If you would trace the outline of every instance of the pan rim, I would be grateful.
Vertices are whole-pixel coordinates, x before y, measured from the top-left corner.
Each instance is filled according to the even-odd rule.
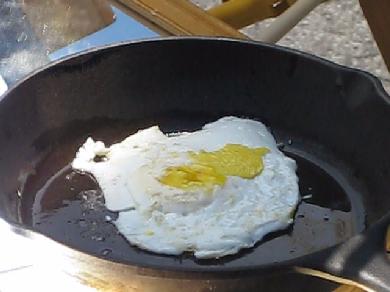
[[[117,42],[111,44],[99,46],[92,48],[63,57],[44,66],[34,70],[18,81],[11,85],[5,93],[0,98],[0,104],[6,99],[11,92],[25,82],[33,78],[37,75],[51,68],[75,59],[81,57],[91,54],[122,47],[138,45],[146,43],[182,42],[196,41],[205,42],[222,42],[230,44],[237,44],[264,47],[276,50],[285,53],[298,56],[321,64],[325,66],[346,72],[351,72],[362,76],[373,84],[378,95],[390,106],[390,94],[387,93],[382,84],[379,78],[375,76],[371,73],[357,68],[354,68],[339,64],[319,56],[309,53],[276,44],[271,44],[259,41],[225,37],[192,36],[166,36],[164,37],[159,37],[142,39]]]

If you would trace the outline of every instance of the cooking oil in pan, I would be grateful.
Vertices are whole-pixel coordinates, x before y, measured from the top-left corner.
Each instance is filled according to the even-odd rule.
[[[133,263],[135,258],[148,257],[176,266],[178,258],[150,253],[130,245],[118,232],[111,222],[117,218],[118,214],[105,209],[103,194],[93,177],[88,174],[73,171],[69,164],[73,159],[78,148],[84,141],[88,134],[109,144],[117,142],[138,129],[147,127],[152,123],[125,123],[104,120],[106,121],[94,121],[84,127],[72,125],[61,133],[68,139],[59,142],[40,164],[36,171],[37,175],[30,177],[24,187],[23,200],[21,208],[24,223],[31,225],[34,229],[74,248],[109,259],[124,262]],[[326,171],[306,157],[301,150],[295,152],[293,138],[280,137],[276,138],[282,141],[280,149],[297,161],[300,192],[302,200],[297,209],[293,223],[288,229],[269,234],[253,248],[244,250],[235,255],[215,260],[198,261],[190,255],[180,256],[180,264],[188,266],[199,265],[221,265],[225,264],[241,266],[253,263],[262,264],[282,261],[305,255],[336,244],[347,239],[364,228],[361,211],[352,203],[350,191]],[[179,124],[187,130],[195,128],[189,119],[186,123]],[[178,130],[171,128],[169,120],[165,130]]]

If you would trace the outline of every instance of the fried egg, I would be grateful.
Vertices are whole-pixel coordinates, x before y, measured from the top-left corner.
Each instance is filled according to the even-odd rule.
[[[292,223],[292,215],[299,201],[298,178],[296,174],[296,164],[294,160],[285,156],[277,147],[274,139],[263,123],[257,121],[229,116],[205,125],[201,130],[193,132],[173,133],[166,135],[156,126],[141,130],[119,143],[106,147],[104,143],[88,138],[78,151],[72,165],[74,169],[92,174],[97,181],[104,195],[106,207],[110,210],[120,212],[117,220],[113,222],[121,234],[132,244],[144,249],[162,254],[177,255],[187,251],[192,252],[198,258],[216,258],[236,253],[241,249],[251,247],[268,233],[285,228]]]

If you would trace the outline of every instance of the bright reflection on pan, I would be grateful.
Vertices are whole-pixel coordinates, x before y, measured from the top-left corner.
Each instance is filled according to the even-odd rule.
[[[74,271],[78,273],[76,266],[66,257],[62,256],[62,251],[56,243],[41,236],[28,237],[29,231],[15,230],[4,221],[0,220],[1,247],[0,252],[0,292],[28,291],[41,291],[45,292],[58,291],[78,291],[83,292],[96,291],[96,289],[86,286],[67,272]]]
[[[0,98],[2,94],[8,89],[7,85],[1,75],[0,76]]]

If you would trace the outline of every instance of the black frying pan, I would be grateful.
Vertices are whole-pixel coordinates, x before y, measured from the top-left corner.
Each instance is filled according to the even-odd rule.
[[[309,281],[288,280],[291,271],[313,274],[342,281],[349,279],[364,287],[379,290],[390,290],[390,270],[384,248],[386,228],[390,222],[390,171],[390,100],[377,79],[367,73],[343,67],[306,54],[275,46],[235,40],[191,38],[173,38],[117,45],[87,52],[54,64],[30,76],[9,91],[0,103],[0,214],[19,232],[47,245],[55,246],[55,255],[73,261],[71,266],[79,268],[77,276],[94,285],[96,279],[124,291],[132,286],[153,291],[157,289],[200,291],[207,289],[246,291],[263,288],[309,290]],[[214,260],[196,260],[189,254],[176,257],[154,254],[129,245],[115,230],[109,220],[117,215],[104,208],[100,191],[95,181],[90,176],[72,173],[69,164],[79,146],[90,135],[109,144],[120,140],[139,129],[158,124],[164,131],[193,130],[224,115],[233,115],[260,120],[269,126],[284,152],[297,160],[301,194],[304,198],[295,215],[295,223],[287,230],[271,234],[251,249],[244,250],[236,255]],[[38,234],[46,234],[55,242]]]

